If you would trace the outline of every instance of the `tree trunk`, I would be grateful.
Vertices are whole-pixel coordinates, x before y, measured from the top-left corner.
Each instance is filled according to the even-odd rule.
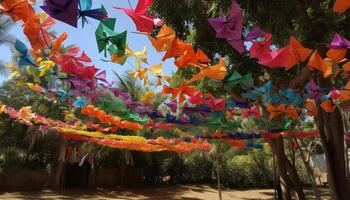
[[[288,177],[286,169],[286,165],[284,152],[283,141],[281,142],[281,138],[276,138],[274,139],[268,140],[270,146],[273,152],[276,156],[277,166],[280,182],[282,191],[282,198],[285,200],[290,200],[292,199],[291,192],[291,183]]]
[[[350,191],[349,182],[346,177],[346,168],[344,150],[344,133],[342,121],[342,118],[338,109],[331,113],[327,113],[320,107],[319,113],[316,119],[317,125],[319,129],[320,133],[321,140],[323,145],[326,159],[327,167],[328,180],[330,192],[332,199],[337,200],[349,200],[350,196],[349,189]]]
[[[55,156],[54,169],[55,171],[51,173],[54,173],[53,188],[56,189],[61,189],[63,188],[64,178],[64,162],[61,162],[59,159],[61,151],[60,151],[63,147],[65,150],[66,141],[62,138],[60,138],[58,147],[60,147],[55,151],[53,152],[54,158]]]
[[[274,196],[275,200],[283,200],[282,197],[281,186],[279,176],[276,170],[276,157],[274,153],[272,153],[273,157],[273,166],[274,170],[273,168],[274,174]]]
[[[219,166],[219,153],[218,151],[220,150],[217,150],[216,155],[216,173],[217,177],[218,187],[219,200],[222,200],[222,196],[221,185],[220,177],[219,168],[220,164]]]
[[[55,168],[55,173],[54,182],[54,186],[53,184],[54,189],[62,189],[63,185],[64,178],[63,173],[64,175],[64,163],[62,162],[58,162]]]
[[[315,200],[321,200],[321,197],[318,189],[316,183],[314,172],[309,163],[297,139],[294,139],[300,152],[301,157],[306,168],[309,180],[311,182],[312,186],[315,196]]]
[[[290,179],[293,185],[293,189],[294,189],[297,195],[297,199],[300,200],[304,200],[305,198],[304,192],[303,191],[302,184],[296,169],[294,165],[289,161],[287,157],[285,159],[286,161],[287,171]]]
[[[342,120],[343,125],[343,129],[345,134],[349,132],[350,130],[350,106],[349,104],[350,102],[347,102],[342,105],[339,106],[340,111],[343,121]],[[346,176],[349,181],[350,174],[349,167],[349,158],[348,151],[349,147],[345,138],[344,140],[344,152],[345,160]]]
[[[337,108],[333,113],[326,113],[319,105],[318,114],[315,118],[319,131],[325,154],[327,166],[328,182],[332,200],[346,200],[350,199],[350,193],[348,192],[350,188],[349,182],[346,178],[346,169],[344,149],[344,134],[342,118]],[[322,58],[326,58],[327,46],[321,43],[327,43],[328,37],[329,34],[334,32],[331,24],[324,23],[322,19],[328,14],[322,7],[323,2],[318,0],[313,1],[301,1],[297,8],[296,12],[300,13],[298,20],[300,25],[305,27],[306,32],[304,34],[306,41],[318,43],[314,46],[311,47],[317,50],[320,54]],[[321,88],[330,88],[334,87],[330,79],[324,79],[320,73],[317,73],[315,78]],[[308,11],[308,9],[312,9],[313,13],[312,15],[317,17],[320,20],[312,20]],[[303,81],[294,85],[302,85]]]
[[[282,198],[285,200],[291,200],[292,198],[292,194],[291,196],[293,189],[297,194],[297,198],[301,200],[304,200],[305,198],[304,192],[303,192],[301,184],[300,179],[295,168],[288,159],[285,154],[284,148],[283,137],[278,137],[280,138],[276,138],[268,140],[270,146],[273,152],[276,156],[278,172],[280,180],[282,191]]]

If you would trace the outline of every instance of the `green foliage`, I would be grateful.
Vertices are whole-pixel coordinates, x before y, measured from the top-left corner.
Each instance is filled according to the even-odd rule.
[[[237,187],[241,188],[252,187],[256,188],[269,187],[273,187],[273,170],[271,153],[267,151],[249,151],[249,155],[247,155],[247,150],[239,150],[237,151],[225,151],[220,159],[219,169],[222,183],[225,187]],[[164,164],[165,166],[160,169],[165,169],[164,176],[170,176],[169,181],[171,183],[182,183],[184,184],[189,183],[193,184],[204,183],[216,183],[216,176],[214,172],[216,167],[215,160],[211,155],[205,153],[197,152],[190,155],[174,156],[165,160]]]
[[[7,115],[0,115],[0,152],[1,160],[0,169],[5,170],[14,170],[26,168],[27,169],[45,169],[48,164],[54,161],[55,150],[58,148],[58,134],[53,134],[47,129],[43,128],[39,131],[39,127],[26,127],[25,125],[9,119]],[[62,111],[60,108],[62,105],[54,101],[51,101],[42,96],[35,93],[25,87],[17,87],[14,81],[7,81],[0,89],[0,102],[16,109],[19,109],[24,106],[31,106],[34,112],[55,119],[63,119]]]
[[[25,156],[26,155],[24,151],[14,147],[9,147],[11,148],[2,148],[0,151],[0,169],[2,169],[4,171],[8,171],[13,170],[13,171],[22,169],[24,168],[24,164]]]
[[[40,132],[36,129],[29,129],[21,124],[8,119],[0,115],[0,155],[1,159],[0,170],[14,170],[26,168],[35,170],[36,169],[45,169],[47,165],[53,161],[53,150],[57,148],[56,144],[57,139],[57,135],[50,135]]]
[[[26,131],[26,127],[18,123],[14,122],[10,121],[12,120],[7,120],[4,116],[0,116],[0,148],[2,147],[15,146],[23,147],[23,140],[25,136]]]
[[[121,161],[120,162],[121,155],[121,151],[117,149],[111,149],[111,148],[94,145],[95,159],[97,160],[99,166],[101,166],[109,168],[118,167]]]
[[[31,90],[25,86],[20,86],[16,85],[16,80],[9,80],[4,83],[0,88],[0,102],[15,109],[19,109],[25,106],[31,106],[33,111],[39,114],[50,117],[49,118],[62,120],[63,118],[62,109],[65,105],[58,102],[50,100],[44,96],[35,92]]]
[[[215,143],[215,150],[209,155],[202,153],[195,153],[188,155],[166,152],[146,153],[112,149],[98,146],[94,146],[95,157],[100,167],[117,167],[122,164],[144,170],[145,183],[154,184],[164,183],[167,179],[169,183],[212,183],[216,182],[215,168],[219,167],[222,183],[228,187],[273,187],[273,171],[271,153],[266,151],[236,150],[228,150],[227,146],[222,143]],[[217,0],[213,1],[201,0],[173,0],[170,4],[164,3],[164,0],[155,0],[152,12],[163,19],[166,23],[176,30],[178,37],[190,43],[196,48],[202,48],[216,63],[218,54],[223,57],[231,64],[228,68],[229,73],[236,71],[243,74],[252,72],[255,85],[259,86],[264,82],[261,77],[266,74],[275,83],[288,82],[291,77],[300,72],[298,67],[288,72],[282,69],[271,71],[260,66],[248,56],[241,56],[224,40],[215,38],[215,34],[206,19],[219,16],[221,9],[226,15],[233,0]],[[330,7],[334,1],[323,0],[319,7],[312,5],[307,1],[285,0],[246,0],[240,2],[245,14],[245,31],[254,24],[273,34],[273,40],[276,46],[281,46],[287,43],[290,35],[294,35],[308,45],[314,47],[316,42],[326,42],[336,30],[348,38],[350,31],[349,14],[339,15],[330,12]],[[49,163],[53,161],[53,152],[57,147],[56,138],[49,134],[44,137],[38,130],[32,130],[30,135],[25,127],[1,117],[0,122],[0,168],[4,170],[27,168],[34,169],[43,168]],[[23,87],[17,87],[14,81],[9,81],[0,90],[0,100],[6,104],[17,109],[23,106],[32,106],[34,111],[55,119],[63,119],[60,108],[64,106],[56,102],[50,101]],[[240,87],[224,87],[226,79],[222,82],[204,79],[196,83],[197,88],[204,92],[213,92],[217,98],[226,97],[234,93],[240,94]],[[211,132],[224,126],[230,130],[240,128],[245,132],[259,132],[260,127],[254,127],[254,122],[247,120],[236,120],[234,124],[229,124],[224,118],[223,113],[217,112],[216,121],[212,120]],[[123,92],[129,92],[134,100],[140,100],[142,96],[148,89],[141,86],[133,79],[126,77],[119,77],[116,73],[119,87]],[[189,79],[199,70],[195,68],[184,68],[177,71],[172,78],[171,86],[176,87],[180,85],[183,79]],[[114,110],[119,116],[126,117],[129,111],[126,107],[121,107],[121,102],[114,99],[106,102],[104,109]],[[172,136],[165,132],[148,132],[143,134],[150,136]],[[304,181],[306,174],[299,160],[295,162]],[[157,95],[154,104],[159,106],[165,99],[164,95]],[[205,132],[199,127],[185,127],[191,132]],[[314,128],[314,122],[306,122],[303,127]],[[0,37],[7,33],[2,31],[0,25]],[[0,22],[3,27],[7,24]],[[25,80],[31,80],[31,76]]]
[[[134,101],[135,100],[140,100],[142,96],[143,93],[145,92],[143,88],[136,79],[129,77],[131,76],[126,76],[120,77],[115,71],[114,73],[116,76],[117,83],[118,87],[121,91],[130,93],[130,94]]]
[[[162,184],[166,183],[175,184],[194,184],[209,183],[216,184],[216,179],[215,171],[216,169],[216,161],[215,152],[211,154],[200,152],[195,152],[191,154],[179,154],[172,152],[158,152],[152,153],[132,152],[134,162],[132,167],[140,169],[144,172],[145,179],[145,183],[150,184]],[[273,170],[271,153],[268,151],[252,151],[248,149],[224,151],[225,145],[219,145],[219,147],[223,152],[220,158],[220,175],[222,180],[222,184],[226,187],[237,187],[241,188],[252,187],[256,188],[273,187]]]
[[[289,41],[289,36],[294,36],[299,40],[307,47],[314,49],[322,49],[321,56],[325,46],[330,40],[336,31],[348,39],[350,36],[350,13],[346,12],[340,15],[333,12],[332,8],[334,0],[307,1],[287,0],[245,0],[243,1],[238,1],[244,13],[244,21],[243,34],[246,34],[249,29],[255,24],[267,32],[272,33],[272,40],[275,47],[280,47],[286,45]],[[244,74],[251,72],[253,75],[255,85],[259,87],[262,83],[261,76],[264,74],[270,74],[269,78],[273,81],[274,85],[285,87],[290,83],[291,79],[297,76],[305,66],[305,63],[301,64],[286,72],[284,69],[267,69],[259,65],[256,60],[249,57],[238,54],[225,40],[216,38],[214,30],[207,21],[207,18],[220,16],[222,14],[227,15],[231,4],[233,0],[215,0],[211,1],[201,0],[186,0],[181,3],[165,4],[163,0],[155,0],[151,11],[165,20],[165,23],[172,27],[178,33],[182,33],[177,36],[186,41],[190,41],[195,48],[200,48],[212,58],[219,56],[227,57],[228,63],[233,64],[227,68],[230,75],[234,70]],[[204,79],[196,84],[201,90],[214,92],[217,97],[228,95],[241,93],[240,87],[225,87],[225,83],[221,88],[216,83],[214,88],[207,82],[209,81]],[[192,76],[193,72],[184,74],[180,72],[175,75],[177,82]],[[213,63],[217,63],[214,58]]]
[[[164,164],[166,159],[168,158],[171,153],[172,152],[156,152],[152,153],[148,153],[144,154],[146,156],[143,162],[145,162],[145,160],[147,164],[142,167],[144,174],[144,182],[147,184],[159,184],[163,183],[163,178],[167,177],[166,176],[166,169]]]
[[[274,178],[273,173],[273,164],[271,154],[268,150],[252,150],[242,149],[240,150],[233,150],[226,153],[223,157],[223,159],[220,164],[220,174],[222,178],[222,184],[227,187],[252,188],[259,188],[272,187]]]
[[[195,153],[191,155],[184,155],[183,158],[178,156],[170,158],[166,164],[166,171],[170,178],[170,183],[207,183],[212,181],[212,175],[213,165],[210,161],[205,153]]]
[[[332,8],[334,0],[307,1],[287,0],[245,0],[239,2],[241,7],[244,11],[244,17],[246,28],[254,24],[258,25],[264,30],[273,34],[273,40],[276,44],[281,45],[286,44],[289,40],[289,36],[293,35],[300,39],[305,40],[309,42],[314,41],[320,42],[329,39],[334,32],[338,32],[345,36],[349,35],[349,12],[340,15],[333,13]],[[216,39],[210,45],[206,45],[215,38],[214,32],[210,30],[210,26],[206,21],[207,18],[220,16],[221,12],[225,15],[228,13],[232,0],[216,0],[212,1],[200,0],[188,0],[179,2],[175,2],[170,5],[161,0],[155,0],[152,10],[153,13],[162,17],[166,23],[175,29],[178,33],[182,33],[179,37],[183,39],[194,36],[189,31],[196,31],[195,46],[207,47],[211,54],[214,51],[221,52],[227,54],[232,54],[232,49],[227,51],[227,45],[221,45],[222,40]],[[220,44],[212,45],[216,42],[220,42]]]
[[[5,171],[3,172],[12,171],[27,169],[34,170],[45,169],[48,163],[50,163],[45,158],[45,152],[36,152],[29,154],[23,149],[18,148],[14,147],[9,147],[7,148],[1,148],[0,151],[0,171]],[[43,149],[40,150],[43,151]]]
[[[185,169],[186,169],[184,178],[186,182],[193,183],[206,183],[211,181],[212,179],[212,175],[213,165],[212,163],[204,153],[200,153],[200,154],[192,156],[190,156],[184,160]]]
[[[248,156],[242,156],[244,155],[241,156],[236,156],[227,163],[227,166],[224,167],[228,169],[229,170],[224,170],[222,174],[223,180],[224,185],[228,184],[232,186],[239,187],[250,187],[254,184],[251,183],[255,181],[253,176],[252,175],[254,168],[254,163],[252,159]]]

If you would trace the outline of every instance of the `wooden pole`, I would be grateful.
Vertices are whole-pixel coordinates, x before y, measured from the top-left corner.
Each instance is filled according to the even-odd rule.
[[[217,178],[218,188],[219,200],[222,200],[222,196],[221,185],[220,179],[219,166],[220,166],[219,163],[219,148],[220,147],[216,146],[217,150],[216,148],[216,170]]]

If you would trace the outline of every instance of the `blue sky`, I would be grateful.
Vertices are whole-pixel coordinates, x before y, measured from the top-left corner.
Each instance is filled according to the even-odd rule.
[[[92,58],[93,62],[99,69],[103,69],[107,71],[107,76],[108,80],[114,80],[113,70],[120,74],[124,74],[134,68],[130,64],[134,64],[134,60],[130,58],[123,66],[116,64],[102,61],[101,59],[105,59],[103,53],[99,54],[95,38],[95,31],[99,23],[97,20],[90,19],[88,24],[82,29],[80,20],[79,23],[79,27],[75,28],[58,21],[53,30],[60,34],[64,32],[68,33],[68,39],[63,43],[66,45],[75,44],[81,47],[86,53],[86,54]],[[141,51],[145,45],[147,49],[149,65],[157,64],[161,62],[163,54],[157,53],[149,41],[146,36],[134,33],[136,30],[135,26],[132,20],[125,14],[122,11],[114,9],[113,6],[130,8],[127,0],[93,0],[93,8],[100,8],[102,3],[107,10],[109,17],[117,19],[116,27],[115,31],[120,32],[127,30],[128,34],[127,41],[130,48],[134,51]],[[23,42],[24,42],[29,46],[28,40],[22,30],[21,24],[18,21],[10,31],[10,33]],[[2,45],[4,46],[0,46],[0,59],[9,62],[11,58],[11,52],[9,47]],[[165,74],[169,75],[176,70],[176,68],[173,63],[173,59],[169,59],[164,63],[164,70]],[[43,2],[38,0],[35,6],[37,12],[42,11],[39,7]],[[134,8],[137,4],[137,0],[129,0]],[[7,78],[5,77],[0,77],[0,84]]]

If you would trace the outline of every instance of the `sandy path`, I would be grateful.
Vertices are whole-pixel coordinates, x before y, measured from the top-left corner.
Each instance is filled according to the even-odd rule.
[[[0,193],[0,199],[9,199],[13,200],[17,199],[54,200],[58,199],[61,200],[86,199],[93,199],[106,200],[110,199],[131,200],[215,200],[219,198],[216,189],[205,185],[176,185],[174,186],[168,186],[136,188],[129,189],[123,188],[124,189],[116,188],[113,192],[112,190],[100,189],[91,191],[87,190],[70,190],[57,192],[49,191],[50,190],[39,192],[22,192]],[[223,191],[223,200],[262,200],[273,199],[274,190],[268,189],[262,189],[260,190],[227,190]]]

